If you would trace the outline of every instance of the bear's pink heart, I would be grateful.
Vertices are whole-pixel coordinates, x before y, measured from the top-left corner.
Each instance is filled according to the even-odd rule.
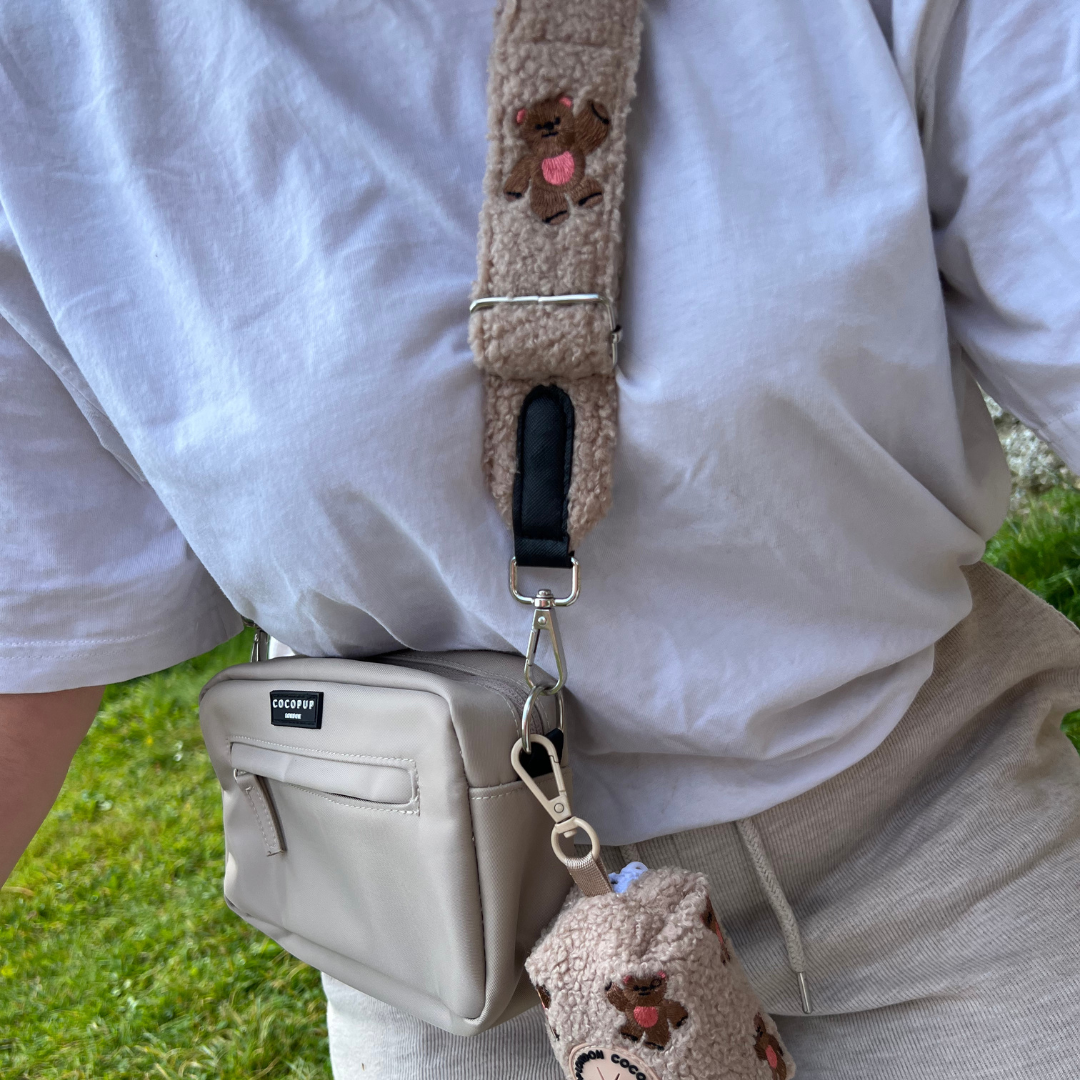
[[[555,157],[546,158],[541,161],[541,167],[544,178],[548,183],[554,186],[560,186],[569,183],[573,176],[575,165],[573,155],[569,150]]]
[[[772,1046],[768,1046],[766,1049],[766,1058],[769,1066],[775,1070],[778,1064],[778,1058],[776,1053]]]
[[[644,1029],[649,1029],[656,1025],[659,1019],[659,1012],[657,1008],[653,1007],[638,1006],[634,1008],[633,1014],[636,1022]]]

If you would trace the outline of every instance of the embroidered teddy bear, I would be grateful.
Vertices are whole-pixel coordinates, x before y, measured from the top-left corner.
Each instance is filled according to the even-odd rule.
[[[725,965],[730,961],[731,957],[721,926],[712,906],[711,899],[707,897],[705,910],[702,916],[702,920],[705,926],[716,935],[721,947],[721,960]]]
[[[760,1014],[755,1017],[756,1031],[755,1052],[758,1058],[766,1062],[772,1071],[772,1080],[787,1080],[788,1070],[783,1048],[777,1039],[767,1029],[763,1018]]]
[[[546,1022],[552,1001],[551,996],[547,988],[543,985],[533,985],[540,1000],[542,1008],[544,1012]],[[558,1041],[560,1038],[558,1031],[548,1022],[548,1026],[554,1040]]]
[[[606,990],[607,1001],[626,1015],[626,1021],[620,1029],[620,1034],[658,1049],[665,1049],[670,1039],[672,1030],[677,1028],[687,1020],[689,1014],[685,1007],[677,1001],[666,999],[666,974],[661,971],[650,980],[636,980],[630,976],[623,977],[623,988],[610,983]]]
[[[509,200],[521,200],[528,190],[531,209],[546,224],[556,224],[568,218],[570,205],[582,207],[598,204],[603,198],[602,185],[585,173],[585,157],[603,143],[609,133],[610,121],[606,108],[592,99],[575,116],[571,97],[561,95],[534,104],[517,112],[516,120],[528,149],[513,168],[504,186],[504,192]]]

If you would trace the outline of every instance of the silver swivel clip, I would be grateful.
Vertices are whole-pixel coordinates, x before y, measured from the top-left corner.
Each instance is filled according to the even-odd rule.
[[[243,624],[247,627],[253,628],[254,632],[250,659],[251,663],[263,662],[269,658],[269,651],[270,635],[250,619],[241,616]]]
[[[539,696],[557,696],[558,727],[563,727],[563,709],[562,692],[566,683],[566,668],[556,610],[574,604],[580,592],[580,569],[578,561],[571,555],[571,591],[566,597],[556,597],[550,589],[539,589],[535,596],[524,595],[518,590],[516,557],[510,560],[510,591],[517,601],[533,608],[532,624],[525,657],[524,676],[529,692],[523,711],[521,729],[522,748],[528,754],[531,750],[529,731],[531,714]],[[556,683],[537,681],[535,676],[536,656],[543,635],[549,640],[556,668]]]
[[[551,843],[554,854],[566,867],[585,895],[596,895],[611,888],[602,864],[599,838],[590,824],[574,814],[560,759],[565,737],[560,748],[543,734],[530,734],[531,716],[539,697],[555,695],[558,730],[564,731],[563,689],[566,682],[566,668],[556,614],[557,609],[574,603],[580,593],[580,568],[577,560],[571,555],[571,591],[566,597],[556,597],[550,589],[539,589],[535,596],[524,595],[518,591],[516,558],[510,562],[510,590],[515,599],[533,608],[532,624],[525,660],[525,678],[529,691],[522,713],[520,738],[511,749],[511,766],[554,822],[551,834]],[[554,780],[555,793],[549,797],[521,758],[532,753],[534,743],[547,756],[549,768]],[[556,683],[538,682],[534,676],[537,668],[536,656],[540,641],[545,633],[550,641],[556,668]],[[564,849],[564,842],[572,843],[579,830],[584,832],[590,843],[589,856],[569,855]]]

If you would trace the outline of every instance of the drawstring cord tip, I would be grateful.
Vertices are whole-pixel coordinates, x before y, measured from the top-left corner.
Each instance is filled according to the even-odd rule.
[[[813,1005],[808,982],[804,971],[796,972],[800,995],[803,1013],[809,1015],[813,1013]]]

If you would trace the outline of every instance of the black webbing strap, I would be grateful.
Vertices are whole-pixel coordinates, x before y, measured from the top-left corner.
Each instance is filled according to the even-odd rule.
[[[525,398],[519,418],[517,434],[517,467],[513,496],[513,523],[516,559],[519,566],[568,568],[572,565],[568,527],[568,498],[571,480],[574,434],[574,408],[569,396],[556,385],[536,386]]]

